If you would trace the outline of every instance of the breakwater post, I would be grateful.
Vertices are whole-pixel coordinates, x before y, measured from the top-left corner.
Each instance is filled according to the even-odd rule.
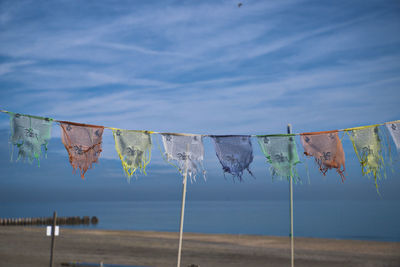
[[[57,215],[56,211],[54,211],[53,216],[53,220],[51,234],[51,244],[50,261],[50,267],[53,267],[54,259],[53,257],[55,245],[55,231],[57,219]]]

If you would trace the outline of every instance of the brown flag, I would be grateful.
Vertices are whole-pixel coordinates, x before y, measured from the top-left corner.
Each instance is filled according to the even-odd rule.
[[[62,129],[61,133],[62,141],[69,154],[69,160],[74,170],[79,169],[81,173],[81,177],[84,178],[84,175],[88,169],[92,167],[92,164],[97,162],[99,157],[102,150],[101,146],[102,140],[102,135],[104,130],[104,126],[98,126],[90,125],[68,122],[60,122],[61,129]]]
[[[335,168],[338,173],[344,182],[345,160],[345,156],[340,138],[339,138],[337,129],[334,131],[330,131],[307,133],[301,133],[301,140],[304,150],[304,154],[308,156],[313,156],[315,160],[319,166],[321,172],[325,175],[329,169]]]

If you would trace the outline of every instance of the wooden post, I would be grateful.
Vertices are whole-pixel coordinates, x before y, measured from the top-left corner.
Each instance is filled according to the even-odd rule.
[[[55,231],[56,225],[57,215],[56,211],[54,211],[53,216],[53,222],[51,230],[51,245],[50,262],[50,267],[53,267],[54,260],[53,253],[54,255],[55,241]]]
[[[293,225],[293,176],[292,171],[291,169],[290,174],[291,172],[289,185],[290,201],[290,233],[291,251],[291,267],[294,267],[294,244]],[[291,161],[292,145],[291,141],[290,143],[289,141],[289,148],[288,146],[289,151],[288,156],[289,154],[289,161]],[[290,134],[292,133],[292,128],[291,124],[288,124],[287,129],[287,133]]]
[[[177,267],[180,267],[181,265],[181,255],[182,245],[183,229],[184,217],[185,201],[186,197],[187,179],[188,163],[189,159],[188,158],[186,159],[185,170],[183,180],[182,200],[181,211],[180,224],[180,228],[179,243],[178,252]],[[188,156],[189,148],[189,144],[188,143],[186,148],[187,152],[187,158]]]

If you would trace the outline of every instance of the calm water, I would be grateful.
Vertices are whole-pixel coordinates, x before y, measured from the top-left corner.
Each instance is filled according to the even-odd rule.
[[[296,201],[295,206],[295,224],[294,228],[296,236],[333,238],[342,239],[357,239],[391,241],[400,241],[400,203],[387,201],[366,201],[362,202],[346,201]],[[65,202],[43,203],[39,202],[23,203],[3,203],[0,208],[0,217],[35,217],[44,216],[51,217],[53,210],[57,210],[59,216],[97,216],[101,222],[94,228],[103,229],[133,230],[174,231],[179,230],[180,202],[174,201],[151,201],[115,202]],[[250,234],[288,236],[289,226],[289,215],[288,202],[280,201],[241,201],[188,201],[186,205],[184,232],[213,233]]]

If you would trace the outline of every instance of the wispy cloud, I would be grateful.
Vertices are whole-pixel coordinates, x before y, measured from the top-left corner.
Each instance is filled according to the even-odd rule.
[[[395,102],[399,95],[399,49],[400,39],[396,33],[400,23],[397,13],[398,8],[394,2],[376,6],[362,2],[312,3],[305,1],[246,2],[241,8],[229,1],[215,1],[191,3],[162,2],[156,3],[126,3],[123,8],[118,4],[62,2],[57,4],[37,5],[30,1],[18,3],[4,1],[0,15],[0,61],[1,105],[7,109],[77,121],[101,124],[124,128],[182,132],[215,133],[263,133],[267,131],[280,132],[289,121],[300,131],[331,129],[397,118],[400,114]]]
[[[26,60],[24,61],[18,61],[6,63],[0,64],[0,76],[4,75],[8,73],[14,72],[21,67],[33,64],[34,62],[35,61]]]

